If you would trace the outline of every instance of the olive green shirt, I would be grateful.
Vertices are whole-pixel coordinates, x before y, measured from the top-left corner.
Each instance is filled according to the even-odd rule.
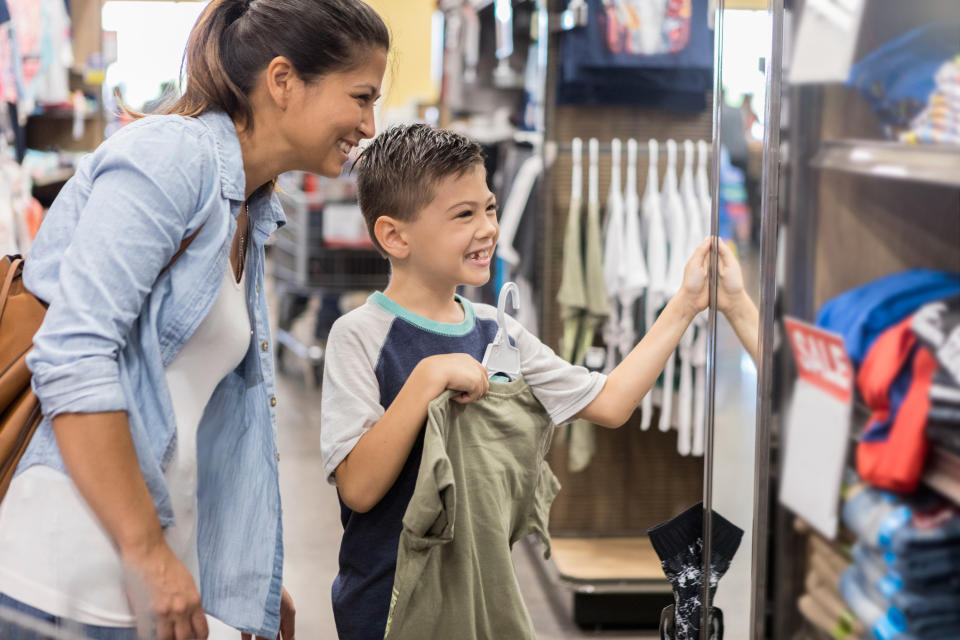
[[[535,638],[532,623],[522,598],[510,554],[513,542],[534,533],[546,544],[545,556],[549,557],[548,514],[560,485],[545,460],[555,426],[523,378],[508,382],[491,382],[489,393],[482,399],[465,405],[456,402],[448,391],[429,405],[423,452],[415,491],[404,516],[390,610],[385,637],[394,640],[493,640]]]

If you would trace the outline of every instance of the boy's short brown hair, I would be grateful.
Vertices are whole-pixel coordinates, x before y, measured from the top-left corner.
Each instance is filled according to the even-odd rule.
[[[451,176],[459,177],[473,167],[483,164],[484,156],[482,148],[477,142],[457,133],[423,124],[394,126],[374,138],[357,159],[357,180],[359,205],[371,239],[378,250],[386,255],[373,233],[377,218],[386,216],[405,221],[413,220],[435,197],[434,188],[439,180]]]

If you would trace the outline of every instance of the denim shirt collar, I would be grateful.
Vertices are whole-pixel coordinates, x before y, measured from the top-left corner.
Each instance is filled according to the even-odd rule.
[[[222,196],[238,202],[244,202],[246,179],[243,166],[242,150],[233,121],[224,111],[212,110],[202,114],[197,118],[207,126],[213,135],[215,141]],[[257,232],[257,240],[264,241],[275,231],[285,224],[285,216],[281,207],[275,198],[254,195],[250,201],[250,214]],[[240,212],[239,207],[234,210],[234,216]]]

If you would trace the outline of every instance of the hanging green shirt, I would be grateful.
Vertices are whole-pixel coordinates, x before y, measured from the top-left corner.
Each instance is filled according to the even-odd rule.
[[[523,378],[508,382],[492,382],[487,396],[466,406],[453,400],[452,391],[443,394],[429,406],[423,451],[415,492],[404,515],[390,611],[385,637],[391,640],[518,640],[535,638],[532,623],[522,598],[511,557],[511,545],[529,534],[537,534],[547,547],[545,554],[549,557],[548,514],[560,485],[545,460],[555,426]]]

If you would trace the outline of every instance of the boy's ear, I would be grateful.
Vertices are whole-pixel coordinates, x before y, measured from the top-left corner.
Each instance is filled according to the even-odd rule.
[[[374,234],[377,241],[387,254],[394,259],[403,260],[409,255],[410,248],[403,233],[403,222],[387,216],[381,216],[376,221],[374,225]]]

